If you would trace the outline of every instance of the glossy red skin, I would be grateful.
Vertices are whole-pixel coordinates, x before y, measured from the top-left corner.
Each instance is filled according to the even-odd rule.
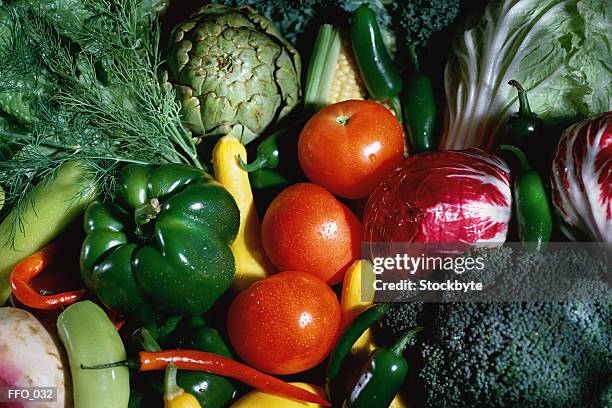
[[[404,138],[401,125],[392,113],[383,105],[377,102],[364,100],[350,100],[331,105],[320,111],[309,120],[301,132],[298,144],[298,157],[303,171],[312,182],[325,188],[336,196],[354,199],[367,197],[382,180],[402,162],[404,149]],[[338,123],[338,118],[346,118],[347,124]]]
[[[344,205],[323,188],[311,183],[298,183],[287,188],[274,199],[267,210],[262,223],[262,240],[265,251],[271,261],[278,270],[299,270],[315,275],[332,286],[341,282],[348,266],[360,255],[361,224],[357,217]]]
[[[230,307],[227,317],[228,334],[232,345],[238,356],[250,365],[262,371],[278,375],[283,375],[301,372],[316,366],[322,362],[331,350],[339,332],[341,319],[340,305],[334,292],[321,280],[305,272],[288,271],[277,274],[255,283],[236,297]]]

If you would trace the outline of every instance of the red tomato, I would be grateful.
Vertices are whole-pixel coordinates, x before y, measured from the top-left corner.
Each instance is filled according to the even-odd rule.
[[[298,270],[310,273],[333,285],[341,282],[348,266],[359,257],[360,249],[361,227],[360,222],[354,214],[322,187],[309,183],[298,183],[287,188],[274,199],[267,210],[262,223],[262,241],[267,255],[278,270]]]
[[[301,132],[298,144],[298,158],[303,171],[311,181],[325,188],[335,195],[353,199],[367,197],[381,181],[403,161],[404,139],[402,127],[393,114],[383,105],[377,102],[364,100],[350,100],[327,106],[310,119]]]
[[[289,271],[277,274],[255,283],[236,297],[230,307],[227,318],[228,334],[232,345],[237,354],[250,365],[265,372],[280,375],[302,372],[316,366],[323,361],[333,346],[340,328],[341,314],[339,303],[335,294],[323,281],[310,274],[302,272]]]

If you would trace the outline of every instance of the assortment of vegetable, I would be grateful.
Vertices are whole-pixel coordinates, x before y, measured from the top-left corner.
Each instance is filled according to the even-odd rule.
[[[515,264],[519,274],[538,274],[544,262],[562,271],[573,266],[560,254],[545,253],[549,240],[564,239],[612,242],[612,125],[609,4],[600,0],[481,0],[478,5],[457,0],[229,0],[218,3],[157,0],[0,0],[0,307],[0,326],[0,387],[57,387],[57,404],[39,406],[88,408],[359,407],[608,407],[612,402],[611,308],[608,303],[374,303],[374,273],[360,253],[362,243],[460,243],[466,249],[483,242],[487,271],[508,270],[508,248],[495,248],[507,240],[519,240],[529,249]],[[76,271],[74,283],[57,269]],[[445,126],[438,122],[445,105]]]

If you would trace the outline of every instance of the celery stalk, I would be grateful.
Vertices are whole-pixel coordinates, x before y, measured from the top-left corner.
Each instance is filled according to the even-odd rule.
[[[328,97],[330,91],[337,62],[341,47],[341,41],[339,29],[329,24],[323,24],[319,30],[315,42],[312,57],[308,68],[304,98],[304,107],[306,111],[316,112],[326,106]]]

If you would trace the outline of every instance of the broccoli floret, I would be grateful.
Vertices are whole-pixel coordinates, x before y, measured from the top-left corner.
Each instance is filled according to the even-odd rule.
[[[350,15],[362,4],[366,4],[376,12],[387,47],[394,48],[395,37],[391,17],[382,0],[286,0],[282,1],[274,0],[221,0],[222,3],[233,6],[242,6],[247,5],[253,7],[259,13],[273,22],[287,40],[296,45],[303,34],[310,29],[317,30],[310,25],[318,18],[341,26],[348,24]]]
[[[280,2],[273,0],[227,0],[219,2],[227,5],[234,6],[252,6],[257,12],[273,22],[287,40],[295,44],[298,38],[306,29],[314,17],[318,8],[321,4],[321,0],[288,0]]]
[[[378,333],[398,334],[415,325],[423,326],[424,330],[407,350],[406,355],[411,365],[411,375],[406,386],[413,406],[442,408],[469,407],[609,407],[612,396],[612,302],[581,303],[574,300],[566,302],[462,303],[408,303],[397,306],[377,327]],[[543,254],[525,254],[513,262],[523,272],[536,270],[542,265]],[[501,258],[497,262],[492,254],[488,262],[504,267],[509,260],[506,248],[499,251]],[[560,268],[566,255],[560,252],[558,262],[548,259]],[[390,342],[394,336],[379,336]]]
[[[392,12],[396,19],[399,27],[399,33],[408,45],[413,45],[418,48],[427,45],[432,34],[442,30],[455,20],[459,12],[460,6],[460,0],[400,0],[392,3]]]

